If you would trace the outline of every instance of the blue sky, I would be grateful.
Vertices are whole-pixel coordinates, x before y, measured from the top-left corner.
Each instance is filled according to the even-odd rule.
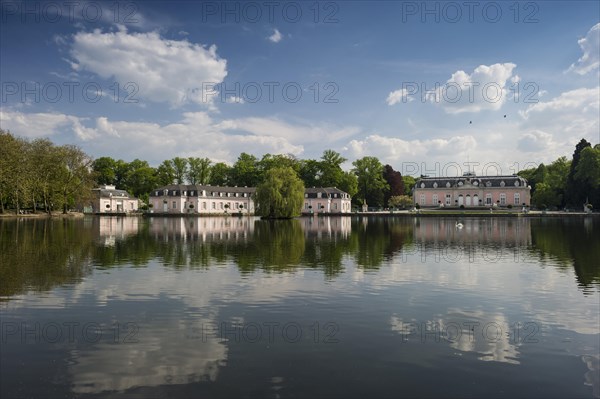
[[[0,126],[26,138],[47,137],[57,143],[77,144],[94,157],[107,156],[129,160],[140,157],[155,165],[174,156],[205,156],[217,161],[233,162],[242,150],[260,156],[266,153],[290,153],[302,158],[318,158],[324,149],[335,149],[351,161],[370,154],[408,174],[443,174],[447,165],[473,162],[478,173],[508,173],[570,153],[582,136],[594,144],[600,141],[599,79],[600,5],[599,1],[471,2],[333,1],[213,2],[186,1],[112,2],[21,2],[1,1],[0,60],[2,90]]]

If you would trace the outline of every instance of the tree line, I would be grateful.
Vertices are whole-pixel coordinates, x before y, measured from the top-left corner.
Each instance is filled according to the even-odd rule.
[[[532,205],[540,209],[560,209],[569,208],[580,211],[583,204],[588,204],[596,209],[600,209],[600,143],[593,147],[584,138],[576,145],[571,161],[564,156],[557,159],[548,165],[541,163],[536,168],[532,168],[521,171],[518,174],[526,179],[531,187]]]
[[[325,150],[319,159],[299,159],[292,155],[266,154],[259,158],[251,154],[241,153],[232,166],[222,162],[214,162],[208,158],[178,157],[164,161],[156,168],[151,167],[148,162],[136,159],[128,163],[122,160],[115,160],[109,157],[102,157],[95,160],[92,166],[98,184],[111,184],[127,191],[146,202],[150,192],[156,187],[174,184],[195,184],[220,186],[257,187],[269,178],[269,171],[278,168],[290,168],[306,187],[336,187],[350,194],[357,205],[362,205],[365,201],[371,206],[386,206],[392,197],[410,195],[410,191],[414,185],[414,177],[403,176],[390,165],[383,165],[376,157],[364,157],[353,162],[353,169],[345,172],[340,166],[348,160],[333,150]]]
[[[0,130],[0,213],[11,208],[18,213],[22,209],[50,212],[61,209],[65,212],[91,198],[91,188],[101,185],[113,185],[130,193],[147,203],[152,190],[158,187],[173,184],[190,184],[257,187],[267,179],[268,172],[276,168],[290,168],[306,187],[336,187],[350,194],[356,206],[365,203],[373,207],[392,206],[400,197],[411,204],[409,196],[415,181],[412,176],[403,176],[390,165],[384,165],[375,157],[364,157],[353,162],[351,171],[344,171],[340,166],[348,160],[333,150],[325,150],[319,159],[299,159],[292,155],[266,154],[260,158],[243,152],[232,165],[221,162],[214,162],[208,158],[178,157],[164,161],[156,167],[152,167],[147,161],[138,159],[129,162],[108,157],[93,158],[74,145],[59,146],[44,138],[30,140],[15,136],[7,131]]]
[[[9,132],[0,130],[0,213],[9,208],[19,212],[22,208],[48,212],[61,209],[65,212],[90,198],[92,187],[109,184],[125,190],[147,203],[151,191],[157,187],[172,184],[191,184],[257,187],[267,180],[268,172],[276,168],[290,168],[306,187],[336,187],[350,194],[355,207],[367,204],[371,207],[407,207],[412,205],[412,190],[416,180],[410,176],[403,176],[390,165],[383,165],[377,157],[367,156],[353,161],[351,170],[345,172],[341,166],[348,160],[334,150],[325,150],[319,159],[299,159],[292,155],[266,154],[260,158],[243,152],[232,165],[221,162],[214,162],[208,158],[178,157],[164,161],[154,168],[147,161],[138,159],[129,162],[108,157],[92,158],[75,145],[56,145],[46,138],[30,140],[14,136]],[[585,201],[600,209],[600,145],[593,146],[583,138],[576,146],[572,160],[562,157],[547,165],[541,164],[537,167],[521,171],[519,175],[527,179],[532,188],[532,205],[546,208],[580,207]]]
[[[76,204],[80,203],[91,195],[90,191],[96,184],[92,170],[93,164],[93,159],[76,146],[72,145],[57,146],[47,139],[41,138],[32,140],[16,137],[11,134],[0,129],[0,213],[4,213],[6,208],[13,208],[17,214],[24,208],[32,209],[33,212],[42,211],[49,213],[54,210],[62,209],[64,213]]]

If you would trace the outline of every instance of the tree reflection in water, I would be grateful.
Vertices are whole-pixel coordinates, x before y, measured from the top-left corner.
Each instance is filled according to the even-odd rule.
[[[149,218],[89,217],[78,219],[0,219],[0,295],[4,300],[30,290],[46,291],[56,286],[76,283],[95,269],[119,267],[146,267],[152,259],[168,268],[205,269],[214,266],[234,263],[243,274],[260,270],[271,273],[291,272],[300,268],[320,270],[326,279],[333,279],[343,273],[346,261],[353,261],[360,268],[375,271],[394,262],[410,253],[424,256],[431,251],[469,248],[484,252],[509,249],[536,259],[542,265],[549,263],[565,270],[573,269],[582,290],[586,293],[600,284],[600,235],[598,224],[593,218],[551,218],[529,219],[476,218],[463,220],[465,228],[457,232],[454,219],[421,218],[317,217],[275,221],[265,221],[247,217],[191,218]]]

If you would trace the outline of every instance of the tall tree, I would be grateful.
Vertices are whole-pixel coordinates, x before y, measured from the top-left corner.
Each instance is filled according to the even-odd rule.
[[[136,159],[129,163],[129,168],[124,187],[127,191],[143,201],[147,203],[148,201],[149,193],[157,186],[158,182],[155,169],[149,166],[148,162]]]
[[[416,182],[415,178],[411,176],[406,175],[402,177],[403,182],[404,186],[404,190],[405,188],[404,194],[412,197],[412,191],[416,183]]]
[[[96,182],[100,185],[116,185],[116,172],[117,162],[113,158],[109,157],[101,157],[96,159],[93,163],[92,168],[95,173]]]
[[[187,179],[190,184],[208,184],[210,171],[211,163],[210,159],[206,158],[199,158],[189,157],[188,160],[189,167],[187,173]]]
[[[173,184],[175,180],[175,171],[172,160],[164,160],[159,166],[156,170],[156,176],[158,184],[163,185],[161,186],[169,185]]]
[[[241,153],[231,169],[231,180],[230,184],[237,186],[241,186],[256,187],[260,180],[260,171],[258,165],[258,159],[253,155],[245,153]]]
[[[341,166],[347,159],[343,157],[338,153],[332,150],[325,150],[321,158],[320,169],[321,169],[319,185],[326,187],[338,187],[342,181],[344,172],[341,168]]]
[[[582,138],[576,146],[574,151],[566,186],[566,203],[570,206],[579,207],[585,202],[586,196],[586,192],[590,190],[591,187],[585,182],[577,181],[575,177],[576,172],[583,149],[591,146],[591,144]]]
[[[230,179],[231,169],[226,163],[220,162],[212,166],[210,176],[210,185],[225,186],[230,184]]]
[[[598,144],[593,148],[589,147],[585,148],[581,151],[581,157],[576,169],[575,176],[576,181],[580,182],[590,187],[590,189],[586,198],[593,206],[596,210],[600,208],[600,144]]]
[[[302,181],[291,167],[273,168],[266,172],[265,180],[257,188],[255,199],[257,207],[257,212],[260,216],[270,218],[292,218],[300,215],[304,198],[304,192],[305,188]]]
[[[384,203],[388,206],[393,206],[389,204],[390,198],[394,196],[399,196],[404,195],[404,182],[401,174],[399,171],[395,171],[391,165],[385,165],[383,171],[383,178],[387,183],[389,187],[388,189],[384,191]]]
[[[388,185],[383,177],[383,166],[376,157],[366,156],[353,162],[354,167],[353,171],[356,175],[358,180],[358,190],[359,198],[364,205],[366,203],[372,206],[383,206],[383,191],[387,189]]]
[[[176,157],[172,159],[172,163],[174,170],[174,175],[176,184],[184,184],[187,172],[188,162],[186,158]]]
[[[300,161],[299,176],[303,181],[306,187],[313,187],[320,186],[321,162],[311,159]]]
[[[92,164],[92,159],[79,148],[73,145],[66,145],[59,148],[59,152],[60,160],[60,164],[57,184],[57,188],[60,193],[63,209],[63,213],[67,213],[69,207],[89,197],[94,184],[93,176],[91,172]]]

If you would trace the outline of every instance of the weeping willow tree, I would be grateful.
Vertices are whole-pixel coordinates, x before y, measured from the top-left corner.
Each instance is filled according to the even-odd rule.
[[[257,214],[265,218],[279,219],[282,218],[292,218],[300,215],[304,198],[304,184],[295,171],[290,167],[271,168],[266,174],[263,183],[258,186],[255,195],[255,200],[257,207]]]

